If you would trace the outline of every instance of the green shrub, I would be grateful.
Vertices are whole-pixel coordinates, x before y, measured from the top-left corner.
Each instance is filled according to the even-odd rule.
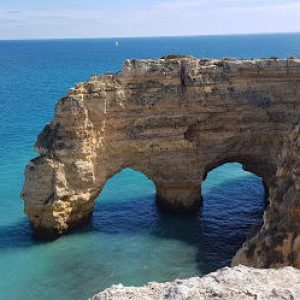
[[[168,54],[170,55],[162,56],[161,59],[174,59],[187,57],[189,57],[184,55],[178,54]]]
[[[219,67],[224,67],[224,61],[219,61],[214,64]]]

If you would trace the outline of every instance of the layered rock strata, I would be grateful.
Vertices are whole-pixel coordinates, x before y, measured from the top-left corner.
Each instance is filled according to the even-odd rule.
[[[165,283],[150,283],[143,287],[125,287],[121,285],[115,285],[94,296],[91,300],[141,300],[188,300],[192,299],[207,300],[251,300],[255,299],[268,300],[293,300],[300,299],[300,271],[296,269],[289,267],[277,270],[261,270],[240,266],[232,269],[225,268],[200,278],[196,277],[188,279]]]
[[[290,265],[300,267],[300,201],[298,196],[299,182],[298,128],[300,105],[300,59],[227,60],[214,60],[187,58],[125,61],[122,72],[92,77],[88,82],[80,83],[57,103],[54,120],[47,125],[39,136],[34,149],[41,155],[29,162],[25,172],[25,183],[22,193],[26,212],[35,230],[43,236],[57,235],[89,219],[93,211],[94,202],[108,179],[126,167],[141,171],[156,185],[158,205],[163,209],[176,212],[194,212],[201,203],[201,184],[210,170],[227,162],[240,162],[248,170],[262,177],[269,196],[269,203],[264,216],[264,224],[257,235],[245,243],[234,259],[235,264],[241,263],[263,267]]]

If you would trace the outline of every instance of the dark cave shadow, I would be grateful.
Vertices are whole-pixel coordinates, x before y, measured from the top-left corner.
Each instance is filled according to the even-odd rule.
[[[264,207],[264,193],[262,185],[257,180],[255,184],[260,190],[254,199],[252,193],[239,193],[239,199],[232,198],[236,193],[236,189],[249,190],[249,179],[242,178],[229,180],[207,192],[204,196],[204,206],[200,208],[197,214],[191,215],[180,215],[162,212],[156,207],[155,194],[142,198],[133,198],[127,201],[102,202],[97,201],[92,220],[81,228],[72,230],[69,234],[79,235],[91,233],[120,234],[126,234],[130,235],[139,234],[152,235],[158,238],[178,240],[197,248],[196,262],[199,272],[207,273],[229,264],[233,256],[250,235],[256,232],[261,224]],[[41,245],[47,242],[34,239],[34,233],[25,215],[21,221],[7,226],[0,226],[0,234],[1,240],[0,249],[25,248]],[[224,205],[223,200],[234,202],[228,207],[228,203]]]

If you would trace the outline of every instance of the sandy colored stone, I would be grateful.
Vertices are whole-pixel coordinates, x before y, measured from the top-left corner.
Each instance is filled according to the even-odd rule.
[[[190,58],[170,59],[127,60],[121,72],[92,77],[88,82],[80,83],[57,103],[54,120],[47,125],[39,136],[35,148],[40,155],[26,166],[24,188],[22,192],[26,212],[35,230],[43,237],[61,234],[89,219],[92,214],[95,200],[103,188],[106,181],[127,166],[142,172],[156,185],[158,205],[163,209],[176,212],[187,212],[195,210],[201,203],[201,184],[210,170],[227,162],[241,162],[246,169],[262,177],[269,196],[269,204],[264,215],[264,223],[257,235],[247,241],[234,259],[233,264],[241,263],[261,267],[289,265],[300,267],[299,241],[300,231],[299,165],[300,63],[300,59],[228,60],[209,60]]]

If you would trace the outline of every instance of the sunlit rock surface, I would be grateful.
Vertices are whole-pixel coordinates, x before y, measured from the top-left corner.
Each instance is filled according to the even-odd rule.
[[[25,211],[37,233],[43,237],[61,234],[89,219],[93,212],[94,202],[108,179],[126,167],[141,171],[154,182],[157,192],[157,204],[163,209],[180,213],[195,211],[201,203],[201,184],[210,170],[226,162],[240,162],[248,170],[262,177],[269,196],[269,205],[266,209],[263,226],[256,236],[247,241],[234,259],[233,264],[241,263],[261,267],[277,267],[285,265],[300,267],[300,243],[299,150],[298,126],[300,109],[300,59],[228,60],[212,60],[188,58],[171,59],[131,60],[125,61],[122,72],[92,77],[88,82],[80,83],[57,103],[54,120],[44,128],[37,141],[36,150],[41,154],[27,165],[25,175],[26,179],[22,195],[25,205]]]
[[[196,299],[207,300],[219,299],[226,300],[251,300],[255,299],[266,300],[293,300],[300,299],[300,271],[296,269],[289,267],[277,270],[256,269],[240,266],[232,269],[226,268],[207,275],[202,278],[198,277],[166,283],[150,283],[143,287],[125,287],[121,285],[115,285],[94,296],[91,300],[142,300],[161,300],[165,299],[184,300]]]

